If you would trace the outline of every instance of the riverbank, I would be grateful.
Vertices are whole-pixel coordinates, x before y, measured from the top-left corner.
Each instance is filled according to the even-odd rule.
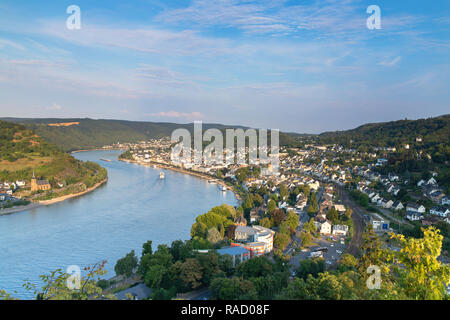
[[[39,203],[30,203],[30,204],[23,206],[18,206],[6,209],[0,209],[0,216],[7,215],[15,213],[32,209],[33,209],[43,205]]]
[[[124,162],[136,164],[145,166],[149,167],[151,166],[155,166],[162,169],[165,169],[185,174],[188,174],[206,180],[216,183],[230,191],[233,192],[237,199],[242,202],[241,196],[231,187],[224,182],[224,181],[209,175],[198,172],[192,171],[166,164],[155,162],[142,163],[135,160],[125,159],[119,159],[117,160]]]
[[[90,192],[91,192],[107,182],[109,178],[105,178],[105,179],[96,184],[90,188],[89,188],[84,191],[78,193],[72,194],[67,195],[49,200],[39,201],[40,204],[45,206],[64,201],[73,198],[81,196]]]
[[[91,149],[83,149],[71,151],[70,154],[74,154],[82,152],[97,151],[105,151],[122,150],[126,150],[129,148],[110,148],[106,149],[102,148],[95,148]]]
[[[7,209],[0,210],[0,216],[7,215],[15,213],[29,210],[34,209],[41,206],[46,206],[73,198],[78,197],[93,191],[108,181],[108,178],[105,179],[96,184],[90,188],[89,188],[82,192],[67,195],[49,200],[34,202],[28,205],[24,206],[19,206]]]

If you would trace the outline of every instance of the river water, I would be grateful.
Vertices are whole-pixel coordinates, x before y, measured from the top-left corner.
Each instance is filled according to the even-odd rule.
[[[152,239],[154,249],[159,244],[168,244],[177,239],[185,240],[190,238],[190,228],[196,217],[213,207],[225,203],[236,206],[237,200],[231,191],[222,192],[217,185],[196,177],[172,171],[165,171],[165,180],[159,180],[159,174],[161,170],[117,161],[120,151],[91,151],[74,154],[78,159],[94,161],[108,169],[109,182],[88,194],[51,205],[0,217],[0,288],[20,298],[34,298],[22,286],[26,278],[39,285],[39,275],[61,268],[64,270],[73,264],[82,267],[107,259],[107,278],[114,276],[114,265],[117,260],[133,249],[140,255],[142,243]],[[112,162],[101,161],[102,158],[112,160]]]

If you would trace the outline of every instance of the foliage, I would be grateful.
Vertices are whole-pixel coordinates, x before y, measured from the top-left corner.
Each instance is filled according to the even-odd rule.
[[[125,257],[118,260],[114,268],[115,271],[117,275],[123,275],[127,277],[130,277],[133,272],[133,270],[137,267],[138,263],[138,259],[135,254],[134,250],[132,250],[132,251],[125,256]]]
[[[32,291],[37,300],[78,300],[99,299],[103,289],[98,284],[98,280],[107,273],[104,267],[107,261],[104,261],[84,268],[85,275],[80,275],[79,278],[64,272],[60,269],[51,272],[40,276],[41,281],[43,282],[42,287],[39,287],[35,284],[29,281],[25,282],[24,287],[27,291]],[[15,299],[4,291],[0,290],[0,299]],[[115,299],[115,297],[111,295],[106,295],[101,297],[104,299]]]

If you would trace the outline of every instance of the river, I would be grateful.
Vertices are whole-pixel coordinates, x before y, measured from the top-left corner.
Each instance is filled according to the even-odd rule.
[[[109,182],[88,194],[51,205],[0,217],[0,287],[16,297],[28,299],[34,296],[22,287],[25,278],[39,285],[39,275],[59,268],[63,270],[72,265],[84,266],[106,260],[107,278],[114,276],[114,268],[115,262],[133,249],[140,255],[142,243],[152,239],[154,249],[159,244],[168,244],[177,239],[185,240],[190,238],[190,228],[197,216],[222,203],[237,205],[237,199],[231,191],[222,192],[217,185],[196,177],[172,171],[165,171],[165,180],[158,179],[161,170],[118,161],[117,158],[121,151],[89,151],[75,154],[78,159],[97,162],[108,170]],[[110,162],[101,161],[101,158],[113,160]]]

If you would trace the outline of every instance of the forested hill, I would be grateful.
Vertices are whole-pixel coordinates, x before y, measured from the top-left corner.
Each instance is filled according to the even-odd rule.
[[[170,136],[175,129],[181,128],[185,128],[193,133],[193,123],[187,124],[165,123],[113,120],[75,119],[35,119],[3,118],[2,120],[24,124],[27,128],[31,129],[42,137],[66,151],[97,148],[117,143],[132,143],[153,138],[160,138]],[[296,146],[301,135],[280,133],[280,145]],[[213,127],[223,131],[227,128],[238,128],[247,129],[246,127],[217,124],[207,124],[203,123],[203,131]]]
[[[79,161],[56,146],[48,142],[31,130],[22,125],[8,122],[0,121],[0,182],[6,181],[13,182],[19,180],[30,181],[34,170],[36,177],[48,180],[54,190],[51,194],[41,195],[47,199],[55,197],[59,195],[65,195],[82,191],[90,187],[106,178],[107,174],[105,169],[95,163]]]
[[[352,130],[332,132],[326,132],[319,135],[318,139],[321,143],[330,144],[341,144],[347,147],[357,147],[361,145],[385,147],[398,147],[407,144],[419,143],[425,148],[437,145],[448,145],[450,134],[450,115],[444,115],[439,117],[415,120],[403,120],[390,122],[366,124]]]

